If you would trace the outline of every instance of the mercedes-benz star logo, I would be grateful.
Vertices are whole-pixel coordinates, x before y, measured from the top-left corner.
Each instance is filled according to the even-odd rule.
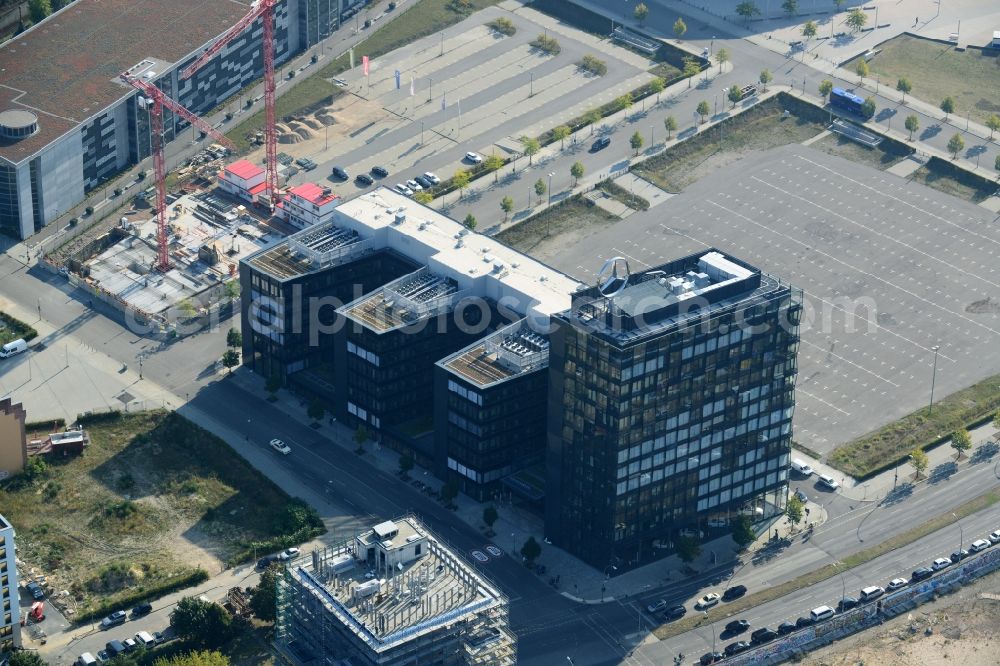
[[[620,294],[628,284],[630,276],[630,271],[628,263],[626,259],[622,257],[614,257],[605,262],[598,275],[598,289],[601,294],[608,298],[612,298]]]

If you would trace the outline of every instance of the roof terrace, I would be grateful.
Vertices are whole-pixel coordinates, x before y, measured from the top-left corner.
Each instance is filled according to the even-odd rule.
[[[329,222],[307,228],[294,234],[283,241],[248,258],[247,263],[277,279],[284,280],[300,276],[324,269],[339,263],[345,263],[372,249],[372,242],[361,237],[356,231],[343,228]]]
[[[531,330],[526,320],[522,320],[499,330],[438,362],[440,366],[466,380],[484,388],[523,374],[548,367],[549,342],[545,336]]]
[[[453,279],[435,274],[430,269],[423,267],[386,285],[372,293],[344,306],[338,311],[377,332],[382,333],[415,323],[427,318],[450,311],[460,298],[466,295],[465,291],[459,290],[458,285]]]

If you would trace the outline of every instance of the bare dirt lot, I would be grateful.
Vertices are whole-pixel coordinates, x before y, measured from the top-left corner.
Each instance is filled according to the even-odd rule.
[[[954,594],[942,597],[937,601],[921,606],[909,614],[904,614],[876,628],[830,646],[811,655],[801,662],[810,666],[934,666],[941,664],[960,664],[964,666],[995,666],[1000,660],[1000,573],[996,572]]]

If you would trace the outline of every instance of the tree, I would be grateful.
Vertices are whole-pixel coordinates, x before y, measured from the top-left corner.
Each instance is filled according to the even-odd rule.
[[[522,137],[521,141],[525,155],[529,156],[529,164],[532,164],[533,155],[537,153],[540,149],[540,143],[536,138],[530,137]]]
[[[33,23],[38,23],[44,19],[52,13],[52,9],[50,0],[30,0],[28,4],[29,13]]]
[[[913,141],[913,133],[919,129],[919,120],[918,116],[914,115],[910,115],[905,118],[904,125],[909,132],[910,133],[909,140]]]
[[[491,505],[484,508],[482,519],[487,526],[491,531],[494,524],[498,519],[498,512],[494,506]]]
[[[696,111],[701,117],[701,122],[705,122],[706,118],[710,113],[710,108],[707,101],[702,101],[697,105]]]
[[[629,138],[630,145],[635,152],[635,155],[638,155],[639,150],[642,148],[644,141],[642,134],[637,131]]]
[[[534,184],[534,190],[539,199],[539,204],[541,204],[541,197],[546,193],[547,189],[545,181],[540,177]]]
[[[877,108],[876,103],[873,97],[868,97],[862,105],[861,110],[861,115],[867,119],[871,119],[875,114]]]
[[[660,96],[666,86],[666,81],[660,77],[655,77],[649,84],[649,90],[657,95],[657,103],[659,102]]]
[[[744,1],[737,5],[735,10],[737,14],[745,19],[747,24],[751,21],[753,16],[761,14],[760,10],[754,1]]]
[[[956,133],[949,141],[947,145],[948,150],[952,153],[954,159],[956,159],[959,152],[964,149],[964,140],[960,134]]]
[[[999,409],[993,414],[992,425],[995,429],[1000,429],[1000,409]]]
[[[819,84],[819,93],[823,96],[825,100],[834,87],[832,81],[825,79]]]
[[[570,168],[570,172],[574,179],[574,187],[576,187],[579,179],[583,176],[585,172],[585,168],[582,162],[576,160]]]
[[[469,172],[463,169],[459,169],[454,174],[452,180],[453,184],[460,190],[460,199],[463,196],[465,187],[469,184],[471,178]]]
[[[186,654],[176,655],[168,659],[161,657],[154,662],[153,666],[230,666],[230,661],[229,657],[217,651],[193,651]]]
[[[414,468],[414,457],[409,453],[404,453],[399,456],[398,464],[401,475],[405,477]]]
[[[265,389],[268,393],[270,398],[273,400],[276,396],[277,391],[281,388],[281,379],[279,374],[272,374],[267,380],[265,384]]]
[[[949,115],[955,111],[955,103],[953,99],[949,96],[942,101],[939,108],[947,114],[945,119],[947,122]]]
[[[914,468],[917,479],[929,467],[929,459],[926,453],[922,449],[918,447],[911,452],[910,457],[910,465]]]
[[[237,350],[229,349],[223,354],[222,359],[223,366],[228,369],[229,374],[231,374],[233,368],[239,365],[240,361],[240,354]]]
[[[957,453],[956,459],[960,459],[965,452],[972,448],[972,441],[969,432],[965,429],[961,429],[954,432],[951,436],[951,447],[955,449]]]
[[[798,9],[797,0],[784,0],[782,4],[782,8],[786,14],[786,15],[791,16],[795,14]]]
[[[314,421],[321,421],[325,414],[326,410],[322,402],[314,399],[309,404],[307,410],[307,416]]]
[[[540,546],[533,536],[529,536],[523,545],[520,551],[522,555],[530,566],[540,555],[542,551]]]
[[[812,20],[808,20],[804,25],[802,29],[802,35],[808,39],[814,38],[817,34],[818,30],[816,22]]]
[[[649,9],[644,3],[640,2],[634,9],[633,14],[635,19],[637,19],[640,23],[640,25],[644,25],[645,20],[649,13]]]
[[[170,623],[177,635],[193,645],[201,647],[213,647],[223,644],[231,637],[233,628],[231,615],[221,606],[192,597],[183,597],[170,616]]]
[[[46,662],[40,657],[38,653],[32,650],[25,650],[23,649],[12,652],[7,663],[11,666],[46,666]]]
[[[785,514],[789,521],[794,525],[798,525],[804,517],[804,504],[797,496],[793,495],[787,501]]]
[[[732,530],[732,535],[733,539],[741,549],[754,542],[756,538],[756,533],[753,527],[753,523],[750,517],[745,515],[739,515],[733,523]]]
[[[700,555],[701,550],[699,540],[693,537],[679,537],[676,541],[676,551],[681,560],[687,563],[691,562]]]
[[[441,495],[448,505],[451,505],[452,501],[457,497],[459,490],[457,484],[453,481],[449,481],[442,486]]]
[[[227,334],[227,346],[231,348],[237,348],[242,346],[242,339],[241,334],[239,330],[235,328],[230,328]]]
[[[255,616],[259,619],[266,622],[274,622],[276,618],[276,601],[278,580],[281,575],[282,567],[279,563],[273,563],[262,572],[258,585],[251,594],[250,601],[250,606]]]
[[[900,78],[897,82],[896,89],[904,94],[902,100],[905,104],[905,95],[912,91],[912,86],[908,79],[904,78]]]
[[[739,87],[734,84],[727,92],[727,97],[731,102],[734,109],[736,105],[740,101],[741,97],[741,91]]]
[[[357,447],[356,452],[363,452],[365,442],[367,442],[369,438],[369,433],[364,425],[359,425],[356,429],[353,435],[353,439]]]
[[[463,222],[464,226],[470,230],[475,230],[477,225],[477,221],[473,214],[469,213],[464,219]]]
[[[841,10],[844,4],[846,4],[847,0],[833,0],[833,2],[837,11]]]
[[[432,202],[434,197],[430,192],[426,190],[416,192],[413,196],[413,199],[417,202],[424,205],[428,204]]]
[[[684,21],[679,17],[675,22],[673,26],[673,31],[676,36],[679,41],[687,31],[687,27]]]
[[[231,301],[240,296],[240,285],[238,279],[234,279],[224,283],[223,287],[224,289],[224,294],[227,299]]]
[[[571,128],[565,125],[561,125],[556,127],[552,130],[553,140],[560,140],[560,150],[564,149],[564,141],[571,133]]]
[[[514,203],[513,199],[509,196],[504,196],[500,204],[501,209],[505,212],[505,221],[507,221],[514,207]]]
[[[853,32],[857,32],[863,29],[867,22],[868,18],[866,13],[863,10],[856,8],[850,11],[845,21],[848,26],[850,27]]]
[[[759,81],[762,86],[764,91],[766,92],[768,84],[773,80],[773,76],[767,68],[761,71],[759,77]]]
[[[715,58],[719,66],[719,72],[721,73],[724,64],[730,61],[730,57],[727,49],[721,48],[715,53]]]
[[[601,121],[602,115],[600,111],[596,109],[589,109],[584,115],[584,119],[586,123],[590,125],[591,132],[590,133],[592,137],[594,130],[596,124]]]
[[[1000,130],[1000,115],[996,114],[992,114],[986,119],[985,123],[986,127],[990,129],[990,140],[992,140],[995,131]]]
[[[664,127],[668,134],[668,140],[672,139],[671,138],[672,132],[677,130],[678,125],[676,119],[672,116],[667,116],[664,120]]]
[[[620,110],[625,110],[627,117],[627,112],[633,105],[633,101],[632,97],[631,92],[628,92],[616,98],[615,103],[616,107]]]
[[[869,65],[865,60],[861,59],[858,62],[855,68],[856,73],[859,77],[862,83],[865,77],[869,75],[870,71]]]
[[[701,70],[701,66],[695,58],[688,56],[683,58],[683,66],[682,75],[688,79],[690,89],[693,78],[699,74]]]

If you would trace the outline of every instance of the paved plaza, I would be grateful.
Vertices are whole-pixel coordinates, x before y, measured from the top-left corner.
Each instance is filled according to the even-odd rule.
[[[699,182],[666,203],[633,216],[564,250],[552,263],[583,281],[591,281],[607,257],[626,256],[636,271],[714,245],[804,289],[806,305],[800,350],[795,428],[796,440],[822,453],[928,403],[936,345],[939,349],[935,392],[939,398],[1000,371],[995,349],[1000,331],[1000,275],[995,261],[1000,239],[994,215],[984,209],[883,172],[800,146],[788,146],[760,155],[750,170],[745,160]]]

